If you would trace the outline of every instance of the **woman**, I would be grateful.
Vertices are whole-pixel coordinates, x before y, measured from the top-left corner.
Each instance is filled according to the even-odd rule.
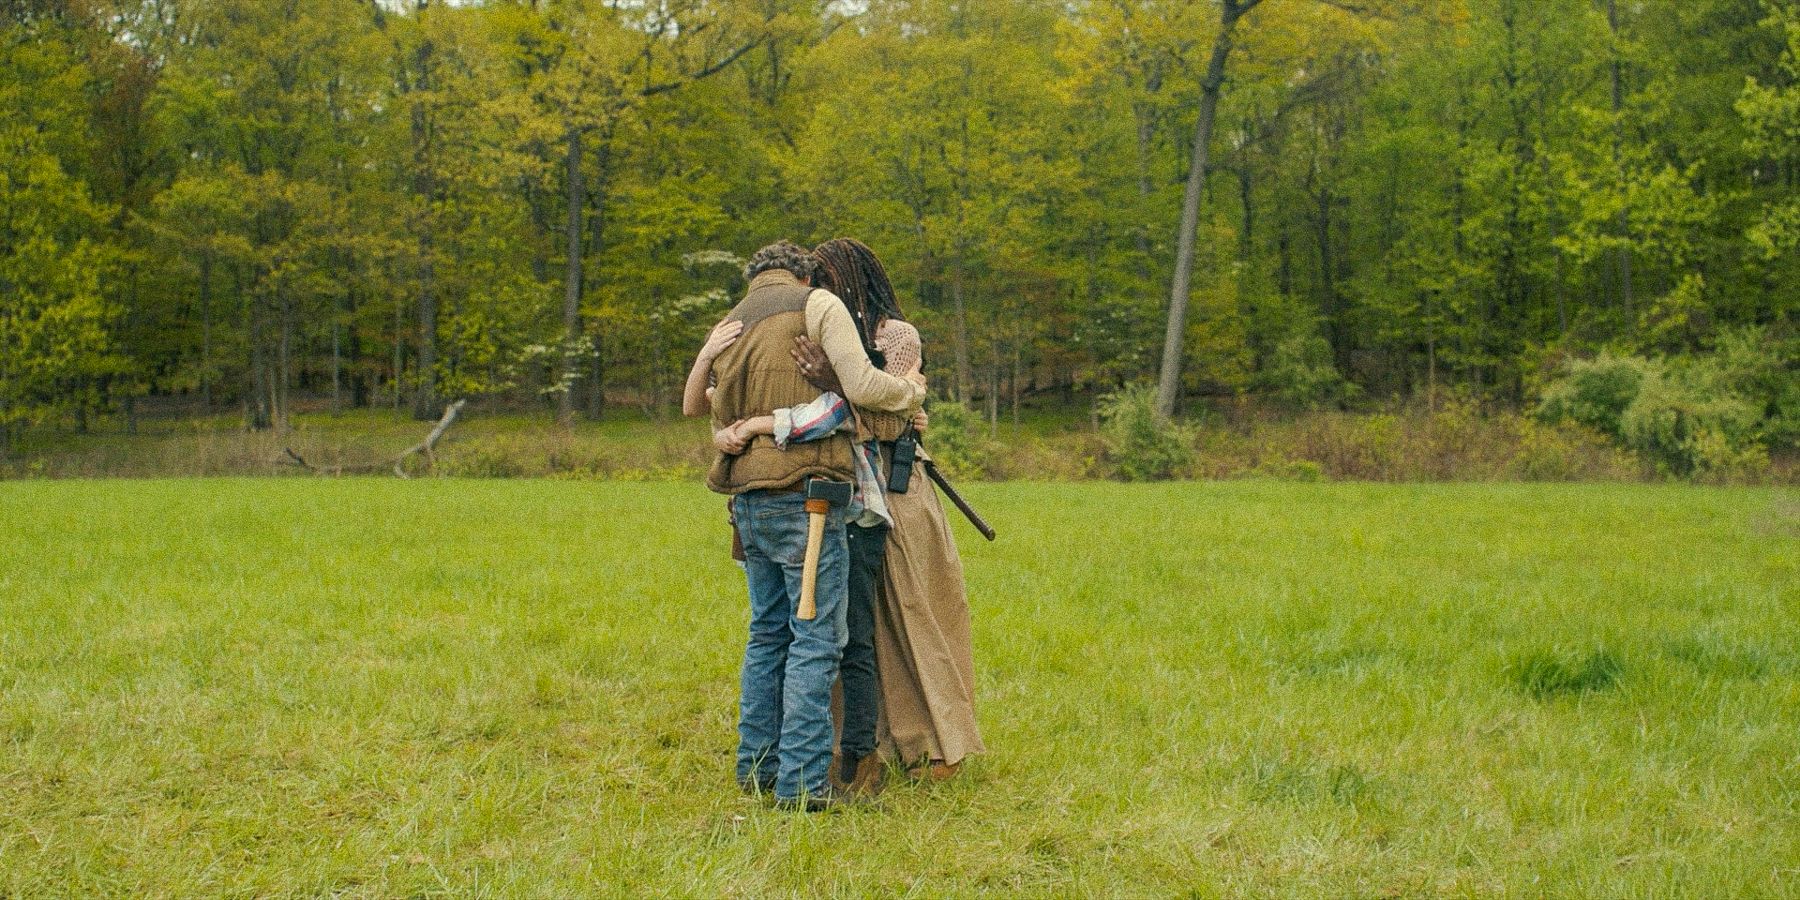
[[[984,752],[974,712],[971,626],[961,562],[944,510],[922,467],[927,457],[921,447],[908,492],[885,495],[890,528],[886,529],[884,563],[873,605],[873,637],[881,700],[879,745],[885,754],[913,773],[943,780],[954,777],[966,756]],[[911,370],[923,355],[918,332],[905,320],[882,264],[870,249],[854,239],[838,238],[814,248],[822,263],[817,281],[845,302],[861,332],[869,358],[889,372]],[[880,441],[883,474],[891,464],[894,442],[905,433],[909,422],[898,415],[858,410],[865,436]],[[827,389],[835,386],[822,352],[802,341],[795,358],[814,385]],[[852,543],[853,585],[858,555]],[[852,723],[846,706],[846,733]]]

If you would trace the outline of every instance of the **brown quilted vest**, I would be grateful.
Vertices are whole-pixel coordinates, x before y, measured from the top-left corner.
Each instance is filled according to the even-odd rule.
[[[746,328],[738,340],[714,361],[713,372],[716,380],[711,409],[715,431],[740,419],[770,414],[776,409],[799,405],[815,399],[821,392],[804,380],[790,354],[795,338],[806,333],[805,305],[813,289],[784,271],[776,270],[757,275],[743,299],[726,317],[744,322]],[[757,435],[740,455],[718,455],[707,476],[707,486],[715,492],[732,495],[754,490],[797,487],[806,477],[818,476],[843,481],[854,480],[851,437],[841,432],[824,439],[778,448],[770,435]]]

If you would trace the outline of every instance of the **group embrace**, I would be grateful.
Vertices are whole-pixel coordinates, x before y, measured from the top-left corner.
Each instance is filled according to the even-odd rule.
[[[779,806],[816,812],[878,792],[889,764],[917,778],[951,779],[967,755],[984,751],[975,722],[970,622],[960,560],[942,506],[922,471],[928,456],[915,443],[929,423],[921,408],[926,391],[920,334],[905,320],[883,267],[868,246],[840,237],[810,250],[783,240],[759,250],[746,265],[747,293],[709,336],[688,377],[683,404],[686,415],[711,415],[718,455],[707,477],[708,488],[729,496],[734,550],[747,576],[751,616],[742,672],[736,778],[744,791],[773,798]],[[808,495],[841,497],[824,511],[810,555]],[[841,715],[834,721],[833,686],[841,686]]]

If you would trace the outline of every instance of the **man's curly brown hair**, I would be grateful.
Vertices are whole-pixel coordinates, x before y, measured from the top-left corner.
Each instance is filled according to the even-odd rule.
[[[744,273],[746,280],[753,279],[762,272],[775,269],[785,270],[802,280],[810,279],[819,267],[819,259],[806,248],[786,240],[781,240],[757,250],[745,266]]]

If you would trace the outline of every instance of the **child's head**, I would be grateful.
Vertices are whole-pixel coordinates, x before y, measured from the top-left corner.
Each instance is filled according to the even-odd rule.
[[[911,324],[899,319],[887,319],[878,328],[875,343],[884,359],[884,369],[890,373],[902,374],[911,371],[920,361],[922,353],[921,340],[917,330]]]

